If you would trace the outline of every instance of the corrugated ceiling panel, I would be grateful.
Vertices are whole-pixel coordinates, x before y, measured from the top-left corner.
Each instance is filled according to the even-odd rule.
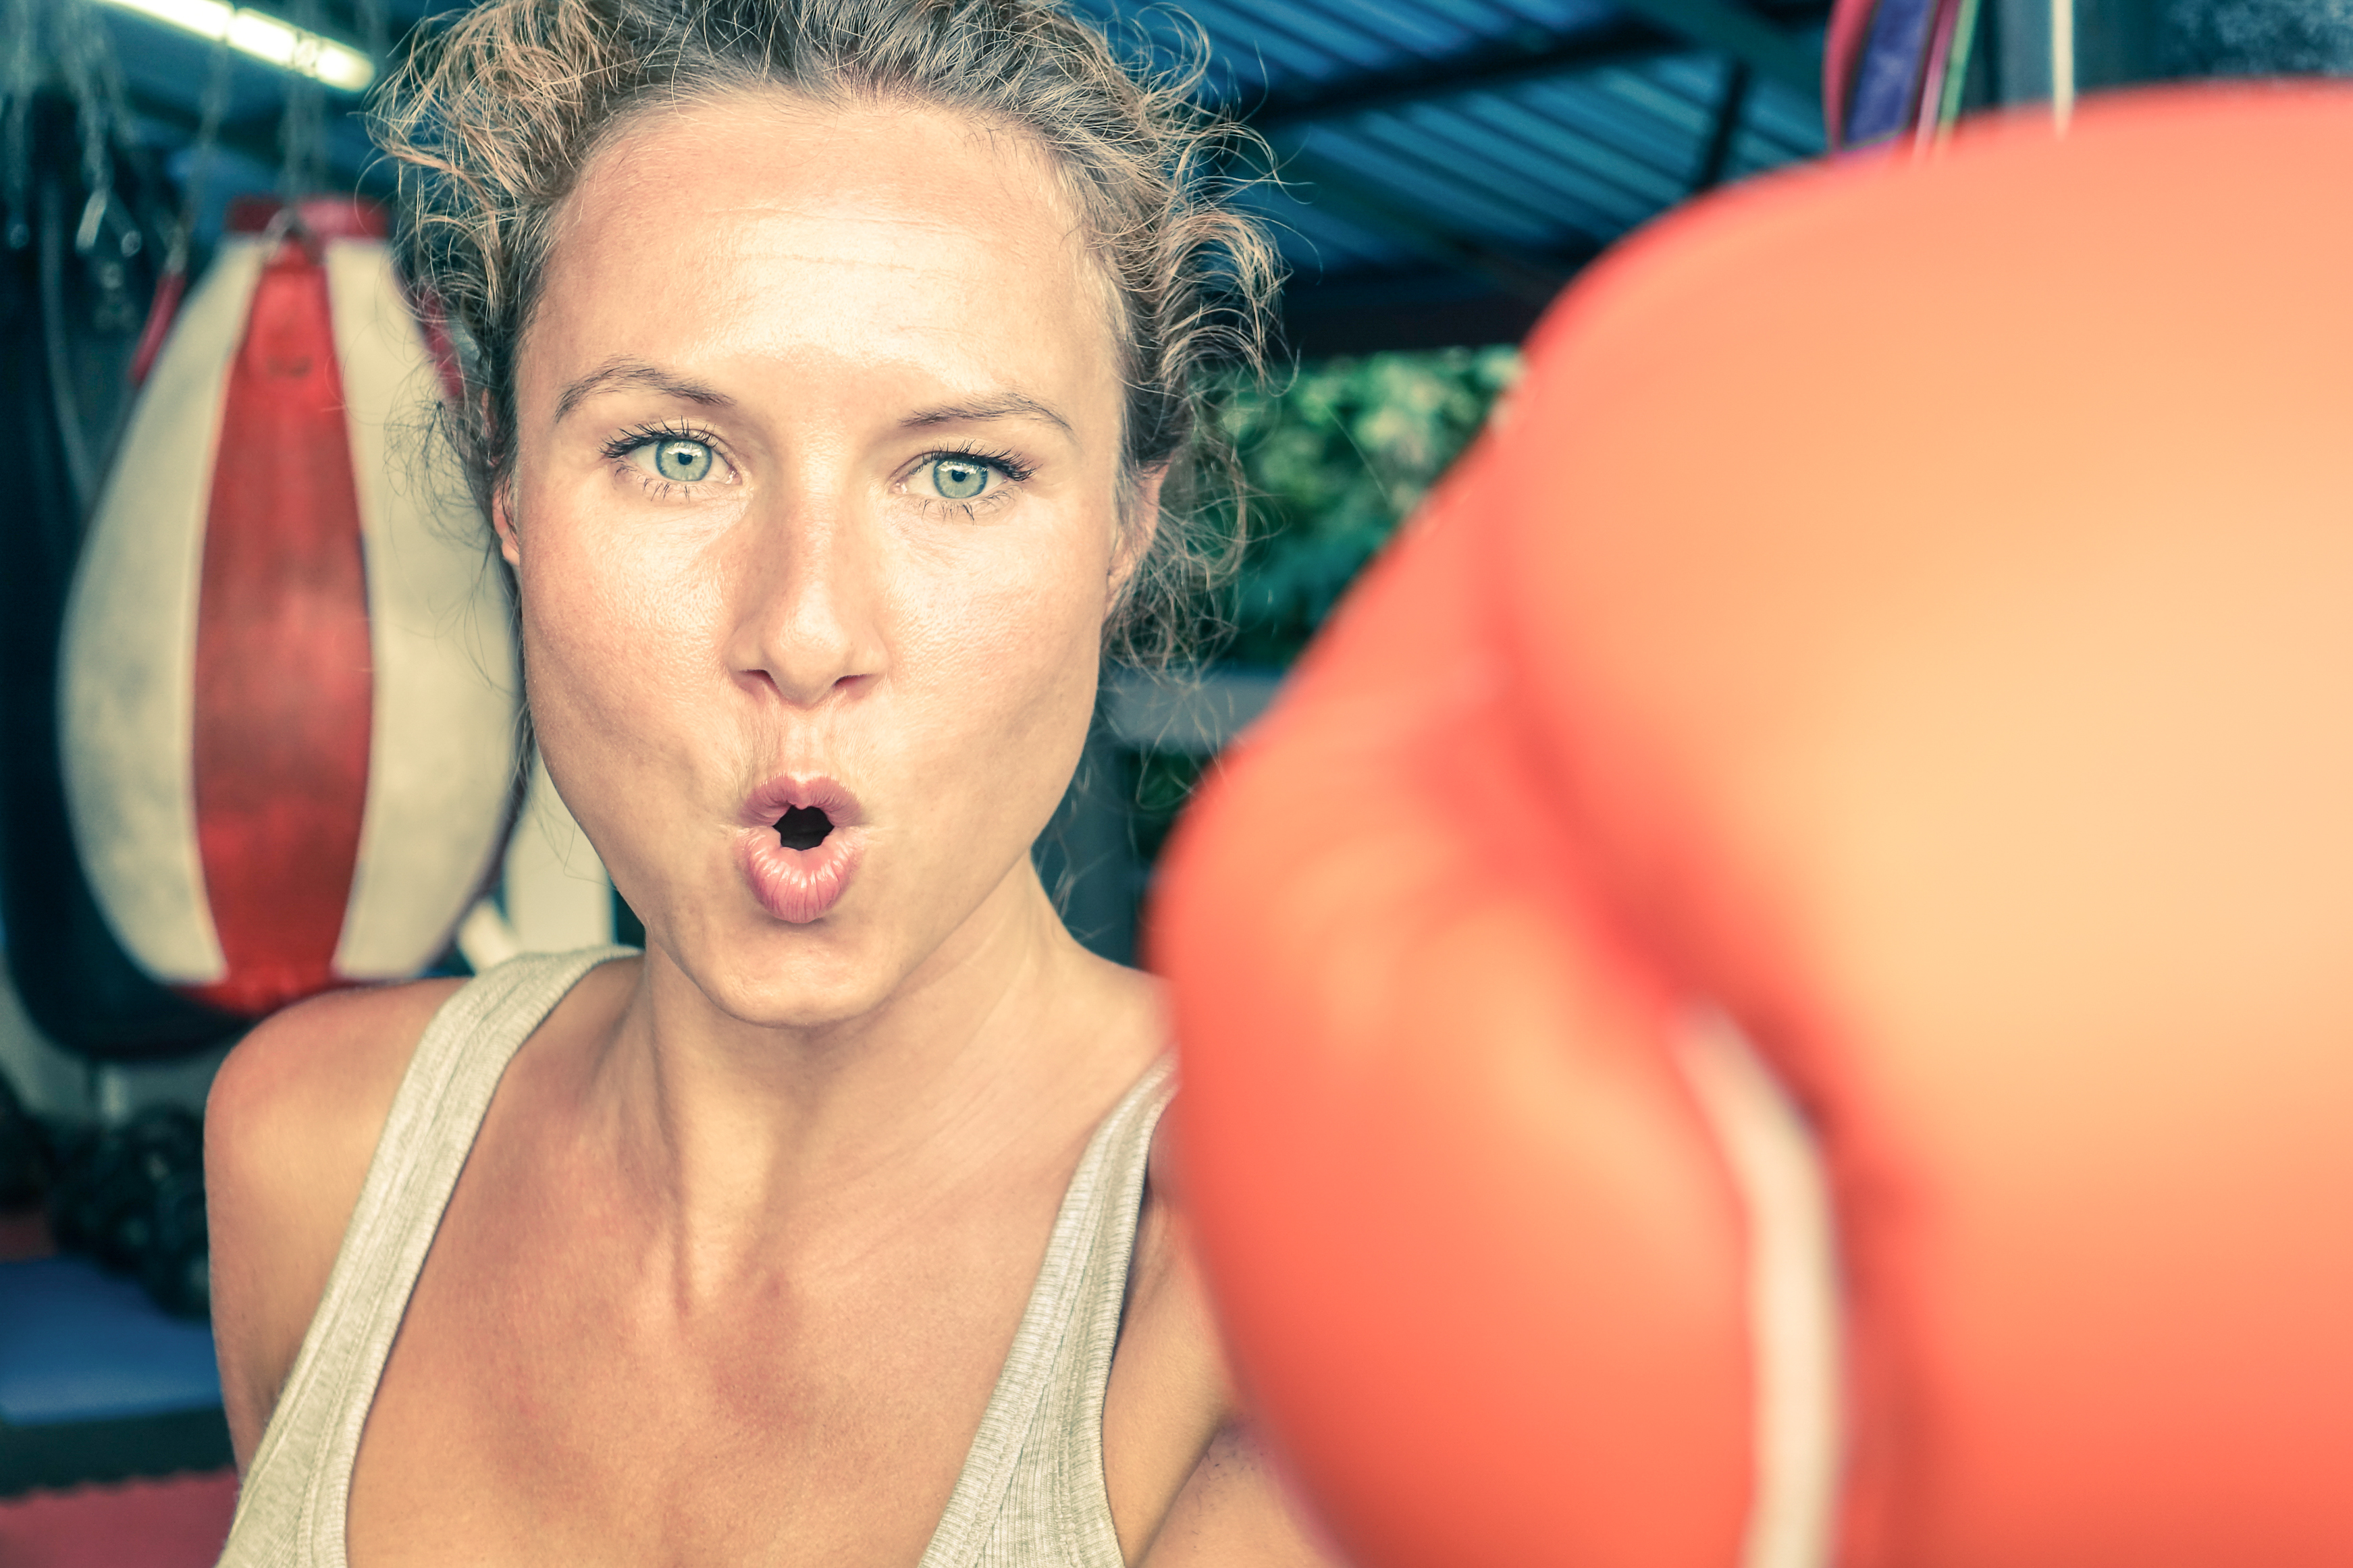
[[[1510,100],[1499,95],[1476,95],[1472,100],[1412,106],[1395,116],[1433,155],[1501,200],[1513,201],[1541,216],[1548,232],[1546,249],[1570,253],[1604,236],[1633,207],[1615,156],[1609,148],[1566,140],[1549,121],[1515,111]],[[1564,210],[1564,202],[1578,209],[1573,216]]]
[[[1251,0],[1248,12],[1260,28],[1282,31],[1338,58],[1357,70],[1373,71],[1389,68],[1409,55],[1405,40],[1367,28],[1361,17],[1347,19],[1302,0]]]
[[[1375,124],[1365,128],[1316,126],[1302,142],[1303,150],[1333,164],[1351,180],[1352,190],[1334,196],[1345,205],[1362,205],[1366,197],[1409,207],[1413,214],[1451,230],[1499,238],[1516,246],[1539,247],[1547,237],[1542,220],[1514,202],[1495,199],[1461,178],[1458,168],[1427,160],[1410,140]],[[1312,183],[1304,188],[1308,200],[1319,199]]]
[[[1519,94],[1482,92],[1464,95],[1446,106],[1458,122],[1457,139],[1484,138],[1486,154],[1498,169],[1524,183],[1556,211],[1572,246],[1606,237],[1627,220],[1632,208],[1620,182],[1588,166],[1585,159],[1565,153],[1558,122],[1523,105]]]
[[[1439,58],[1470,49],[1493,32],[1495,23],[1471,23],[1448,16],[1437,6],[1406,0],[1345,0],[1345,13],[1375,44],[1382,64],[1391,64],[1402,57]],[[1344,8],[1318,5],[1312,0],[1278,0],[1274,8],[1320,14],[1328,17]]]
[[[1323,117],[1294,108],[1275,139],[1289,188],[1261,193],[1252,202],[1273,222],[1293,267],[1322,276],[1444,266],[1451,243],[1567,267],[1690,195],[1703,174],[1730,74],[1724,56],[1692,50],[1488,88],[1433,86],[1426,98]],[[1553,49],[1581,30],[1622,25],[1622,14],[1600,0],[1178,0],[1199,23],[1219,63],[1211,77],[1213,93],[1230,93],[1239,111],[1272,94],[1293,105],[1423,67],[1442,77],[1445,59]],[[1810,102],[1775,82],[1752,82],[1720,173],[1735,178],[1814,153],[1820,147],[1819,120]],[[1093,0],[1144,21],[1168,14],[1126,0]]]

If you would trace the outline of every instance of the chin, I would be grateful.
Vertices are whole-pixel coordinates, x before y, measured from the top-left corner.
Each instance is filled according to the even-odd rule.
[[[848,910],[807,924],[785,924],[756,909],[717,928],[706,925],[694,941],[667,946],[668,956],[721,1012],[746,1026],[807,1031],[848,1022],[880,1006],[904,979],[907,963],[881,931]]]

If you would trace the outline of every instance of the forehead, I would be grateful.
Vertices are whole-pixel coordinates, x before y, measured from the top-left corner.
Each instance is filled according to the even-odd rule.
[[[927,366],[954,379],[959,365],[993,366],[992,379],[1053,370],[1060,380],[1118,374],[1109,286],[1052,155],[1030,136],[932,105],[881,103],[834,108],[780,93],[745,91],[644,112],[595,152],[558,216],[532,335],[596,339],[583,351],[672,363],[684,358],[811,360]]]

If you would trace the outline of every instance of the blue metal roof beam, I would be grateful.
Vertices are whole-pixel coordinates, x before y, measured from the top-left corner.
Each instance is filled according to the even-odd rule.
[[[1476,87],[1503,91],[1531,81],[1683,52],[1692,41],[1727,53],[1762,77],[1785,82],[1810,98],[1819,95],[1820,46],[1805,30],[1794,30],[1736,0],[1615,0],[1628,15],[1600,24],[1546,34],[1525,27],[1460,53],[1414,58],[1393,68],[1349,73],[1271,90],[1257,102],[1225,104],[1260,128],[1398,106]]]
[[[1599,251],[1599,246],[1580,247],[1578,255],[1556,258],[1535,256],[1510,246],[1468,237],[1442,226],[1328,158],[1302,149],[1285,158],[1287,170],[1313,183],[1317,193],[1314,204],[1352,223],[1358,223],[1437,261],[1475,275],[1509,296],[1538,306],[1550,300],[1581,263]]]
[[[1746,109],[1754,73],[1746,62],[1736,58],[1728,66],[1725,83],[1702,159],[1692,183],[1691,193],[1694,196],[1705,193],[1723,182]]]
[[[1256,104],[1225,104],[1260,130],[1414,103],[1475,88],[1501,89],[1571,72],[1645,59],[1687,47],[1683,37],[1641,20],[1624,20],[1553,36],[1534,47],[1512,37],[1455,55],[1414,60],[1391,69],[1349,75],[1326,83],[1272,90]]]

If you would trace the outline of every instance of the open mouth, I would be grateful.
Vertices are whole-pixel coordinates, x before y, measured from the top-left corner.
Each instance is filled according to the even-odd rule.
[[[753,894],[773,917],[792,924],[806,924],[823,917],[843,895],[857,868],[864,841],[863,816],[853,795],[829,779],[779,776],[754,791],[745,806],[744,833],[739,842],[739,864]]]
[[[817,848],[833,830],[833,823],[825,810],[816,806],[795,806],[786,810],[774,824],[781,843],[786,847],[804,851]]]

